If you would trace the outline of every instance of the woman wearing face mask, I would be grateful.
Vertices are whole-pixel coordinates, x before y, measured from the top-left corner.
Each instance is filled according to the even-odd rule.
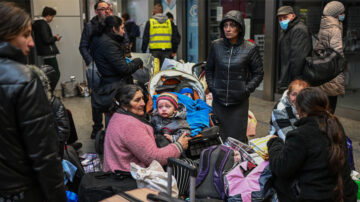
[[[337,1],[331,1],[324,7],[323,14],[320,25],[320,31],[319,29],[318,39],[315,45],[315,50],[321,53],[321,49],[322,50],[326,48],[331,48],[338,52],[340,55],[344,56],[343,49],[342,37],[343,29],[343,21],[345,17],[345,10],[344,6],[341,2]],[[330,106],[330,112],[335,113],[336,106],[337,102],[337,95],[345,95],[345,74],[342,72],[336,77],[332,80],[318,87],[322,90],[328,95]]]
[[[0,201],[31,201],[35,202],[52,201],[67,201],[65,191],[63,171],[60,159],[58,155],[58,139],[52,110],[49,103],[41,82],[37,75],[24,65],[24,59],[29,53],[34,44],[31,34],[31,18],[24,10],[19,8],[8,2],[0,2],[0,124],[1,131],[0,140]]]
[[[239,11],[233,10],[227,13],[222,20],[219,27],[223,37],[214,41],[211,46],[205,69],[206,73],[206,80],[210,91],[213,95],[213,110],[218,119],[221,124],[221,128],[223,131],[222,138],[233,137],[243,142],[247,142],[246,134],[248,118],[249,96],[261,82],[263,78],[263,64],[256,45],[244,39],[245,31],[245,25],[242,15]]]

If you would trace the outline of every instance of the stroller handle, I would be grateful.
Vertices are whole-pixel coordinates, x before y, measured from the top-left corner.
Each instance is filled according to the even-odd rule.
[[[193,66],[192,69],[192,74],[194,74],[197,68],[201,67],[206,64],[206,61],[205,61],[198,63]]]

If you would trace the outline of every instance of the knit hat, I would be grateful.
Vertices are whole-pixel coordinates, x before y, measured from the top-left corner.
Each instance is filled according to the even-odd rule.
[[[182,91],[179,92],[180,94],[189,93],[192,95],[194,94],[193,90],[191,88],[187,87],[184,88],[180,90]]]
[[[171,102],[176,109],[178,109],[178,100],[176,95],[171,93],[161,93],[158,97],[156,101],[156,106],[158,106],[158,102],[161,100],[166,100]]]
[[[335,18],[341,14],[345,11],[344,5],[341,2],[337,1],[333,1],[329,2],[324,8],[323,13],[324,16],[330,16],[335,17]]]

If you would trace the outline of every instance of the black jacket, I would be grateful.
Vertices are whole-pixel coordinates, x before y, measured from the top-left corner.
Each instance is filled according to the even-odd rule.
[[[97,16],[96,16],[92,18],[90,22],[86,23],[83,30],[80,41],[79,49],[82,56],[87,66],[90,64],[93,59],[90,52],[91,36],[95,33],[98,28],[99,23],[98,18]]]
[[[171,39],[172,49],[172,53],[176,53],[178,48],[178,46],[180,43],[181,37],[177,28],[177,26],[175,26],[173,22],[171,22],[172,34]],[[143,36],[142,48],[142,52],[145,53],[148,47],[149,42],[150,38],[150,21],[147,21],[144,31]],[[158,17],[157,15],[152,17],[156,19],[159,21],[157,17]],[[164,17],[166,16],[165,14]],[[166,18],[167,20],[167,17]]]
[[[0,126],[1,130],[0,139],[0,194],[17,193],[36,187],[39,189],[47,201],[66,201],[65,188],[63,182],[64,179],[62,166],[58,154],[58,141],[53,114],[40,80],[30,69],[15,61],[23,56],[21,50],[15,48],[6,42],[0,42]]]
[[[41,19],[42,20],[37,20],[33,23],[32,28],[34,33],[35,47],[36,45],[37,54],[41,56],[49,56],[59,54],[59,51],[55,43],[57,38],[53,36],[51,29],[49,25],[45,20]]]
[[[237,104],[241,103],[243,100],[248,98],[251,92],[253,92],[263,79],[263,64],[256,45],[244,39],[245,28],[243,19],[240,12],[236,11],[228,13],[224,18],[220,24],[221,31],[223,34],[223,25],[225,21],[231,19],[238,23],[243,31],[240,35],[238,43],[233,45],[225,38],[221,38],[214,41],[213,40],[205,69],[206,73],[206,78],[209,89],[213,94],[215,100],[225,106]]]
[[[306,118],[302,118],[294,124],[299,127],[292,131],[288,132],[285,144],[281,138],[273,138],[268,143],[270,168],[276,178],[281,179],[297,179],[300,190],[300,198],[310,200],[325,200],[332,201],[333,191],[337,182],[336,176],[331,172],[329,162],[329,149],[330,143],[326,135],[321,131],[315,117],[308,117]],[[349,202],[356,201],[357,186],[352,180],[350,176],[350,170],[348,158],[348,152],[345,140],[344,139],[345,160],[345,164],[342,171],[343,179],[344,201]],[[295,201],[294,195],[289,195],[284,198],[288,199],[281,200],[283,196],[279,195],[280,201]],[[290,186],[283,184],[285,188]],[[281,190],[277,193],[284,191]]]
[[[94,36],[90,49],[98,69],[98,70],[102,77],[101,81],[101,85],[112,83],[124,79],[128,83],[132,83],[132,74],[138,69],[142,67],[143,63],[141,59],[137,58],[133,59],[130,63],[126,63],[124,50],[122,46],[122,42],[123,38],[113,33],[107,33],[100,36]]]
[[[291,82],[292,81],[298,78],[302,79],[303,70],[305,63],[305,58],[311,54],[312,48],[312,40],[307,28],[305,24],[300,21],[297,16],[294,20],[289,23],[288,28],[284,31],[282,29],[279,40],[279,46],[278,63],[280,66],[279,70],[280,76],[279,74],[278,88],[282,90],[286,89]]]

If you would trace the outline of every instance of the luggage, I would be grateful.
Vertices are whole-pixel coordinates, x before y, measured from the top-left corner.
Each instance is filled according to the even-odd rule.
[[[79,85],[77,81],[75,80],[75,76],[71,76],[70,79],[70,81],[66,81],[61,83],[62,91],[62,96],[66,98],[71,97],[77,96],[79,94],[78,89],[78,85]]]
[[[223,178],[223,174],[232,169],[240,158],[237,161],[235,158],[236,152],[228,146],[222,145],[212,146],[202,151],[200,161],[200,168],[199,173],[196,179],[196,198],[206,198],[219,199],[224,200],[226,196],[225,193]]]
[[[82,178],[84,176],[85,172],[83,168],[77,152],[72,146],[69,145],[65,146],[64,159],[65,160],[66,160],[73,164],[77,169],[74,177],[72,182],[69,181],[66,185],[67,187],[71,192],[78,193],[79,186]]]
[[[80,185],[78,195],[79,202],[97,202],[104,199],[112,196],[115,194],[130,190],[137,188],[136,182],[131,176],[129,172],[115,171],[115,173],[109,172],[99,172],[89,173],[83,176]]]
[[[269,162],[265,161],[258,165],[253,164],[247,161],[244,161],[235,167],[225,175],[224,179],[226,192],[228,199],[227,201],[243,201],[252,202],[263,201],[270,198],[274,193],[271,187],[271,182],[270,180],[272,176],[271,172],[269,168]]]
[[[192,138],[194,139],[189,140],[188,144],[188,148],[185,152],[186,156],[187,157],[194,160],[199,158],[202,151],[210,146],[222,144],[222,141],[219,134],[219,127],[217,126],[213,126],[213,127],[205,129],[201,132],[203,136]]]
[[[320,55],[317,51],[313,51],[313,56],[305,58],[305,65],[303,73],[303,78],[307,81],[313,86],[318,86],[323,84],[334,79],[338,75],[345,70],[346,66],[346,59],[337,52],[331,48],[324,49]]]

